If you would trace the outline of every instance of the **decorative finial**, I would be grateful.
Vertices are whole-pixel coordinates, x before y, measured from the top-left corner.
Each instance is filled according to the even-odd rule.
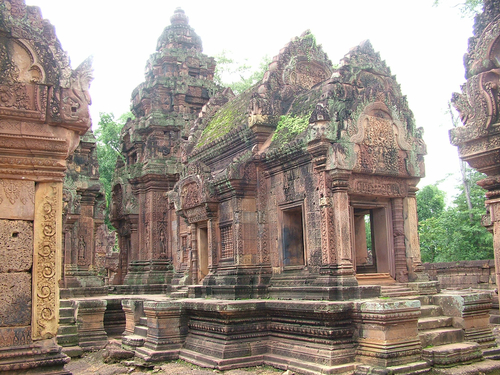
[[[179,7],[178,6],[174,12],[174,14],[170,19],[172,25],[182,25],[180,24],[188,25],[189,21],[189,19],[185,14],[184,10],[183,10]]]

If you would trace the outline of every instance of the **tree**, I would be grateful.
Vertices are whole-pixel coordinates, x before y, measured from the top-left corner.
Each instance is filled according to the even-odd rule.
[[[477,14],[482,11],[484,2],[484,0],[466,0],[462,3],[458,3],[456,6],[459,8],[460,12],[464,18],[472,18]],[[438,6],[439,4],[439,0],[435,0],[434,5],[434,6]]]
[[[239,63],[232,58],[229,51],[223,50],[220,54],[216,55],[215,58],[217,63],[214,77],[214,81],[221,86],[230,87],[235,94],[241,93],[249,88],[262,79],[266,71],[271,60],[267,55],[262,58],[257,68],[254,68],[246,63]],[[231,80],[231,82],[227,83],[227,79]]]
[[[113,228],[109,221],[109,208],[111,200],[111,185],[116,163],[118,157],[122,157],[120,150],[120,133],[123,126],[126,122],[128,118],[133,118],[133,115],[129,112],[122,115],[116,121],[114,114],[101,112],[98,127],[95,132],[96,140],[96,149],[99,166],[100,180],[104,187],[106,197],[107,207],[105,214],[105,220],[108,227]]]
[[[458,188],[459,193],[454,199],[451,205],[439,214],[439,210],[433,210],[436,201],[440,199],[435,197],[445,193],[434,187],[429,189],[423,188],[417,195],[417,206],[423,216],[419,218],[419,231],[422,260],[426,262],[442,262],[466,260],[493,259],[493,248],[492,235],[481,224],[482,216],[486,213],[484,204],[485,198],[484,190],[475,183],[485,176],[467,167],[466,172],[466,178],[470,183],[470,202],[473,209],[469,208],[464,186],[461,182]],[[431,196],[430,200],[426,200],[426,196]],[[434,191],[434,195],[427,193]]]
[[[445,206],[445,193],[439,189],[436,185],[428,185],[418,191],[416,196],[417,202],[417,212],[419,221],[423,221],[432,217],[439,217],[444,210]]]

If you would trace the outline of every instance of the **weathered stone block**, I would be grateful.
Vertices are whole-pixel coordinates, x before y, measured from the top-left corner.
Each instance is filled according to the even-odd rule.
[[[433,297],[433,302],[441,307],[445,315],[454,317],[454,326],[464,329],[465,340],[479,343],[482,348],[486,348],[496,346],[495,340],[489,325],[489,314],[492,304],[491,294],[486,292],[482,293],[466,293],[457,291],[444,294],[437,295]]]
[[[408,300],[406,301],[368,301],[357,304],[354,316],[359,325],[358,336],[357,360],[362,363],[377,366],[394,366],[419,361],[422,348],[418,336],[418,319],[420,315],[420,300]]]
[[[0,272],[17,272],[30,271],[33,263],[33,223],[29,221],[19,220],[0,220]]]
[[[0,179],[0,219],[9,219],[32,220],[34,219],[34,205],[35,199],[34,195],[35,189],[35,185],[34,181],[4,179]]]
[[[31,324],[31,310],[32,306],[31,295],[31,274],[26,272],[17,272],[15,273],[0,273],[0,327],[13,326],[23,326]]]
[[[0,348],[12,346],[17,346],[28,345],[32,343],[31,334],[31,326],[20,326],[18,327],[0,327]]]
[[[98,350],[104,348],[107,343],[107,336],[104,327],[104,313],[106,309],[107,301],[105,300],[80,300],[77,304],[77,323],[79,338],[79,344],[84,351],[89,351]]]

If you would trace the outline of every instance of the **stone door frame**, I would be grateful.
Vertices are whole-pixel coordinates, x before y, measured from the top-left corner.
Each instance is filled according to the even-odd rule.
[[[351,236],[351,240],[353,252],[353,267],[356,272],[356,250],[354,230],[354,209],[359,208],[369,210],[372,224],[372,238],[376,262],[376,273],[389,273],[392,278],[396,279],[395,251],[393,237],[392,206],[390,199],[371,200],[364,198],[351,199],[350,206]],[[380,234],[379,230],[385,232]]]

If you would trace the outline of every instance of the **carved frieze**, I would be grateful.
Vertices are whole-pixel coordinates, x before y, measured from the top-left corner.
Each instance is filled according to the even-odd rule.
[[[184,209],[188,209],[196,206],[200,204],[202,199],[200,186],[196,182],[192,182],[187,184],[182,187],[181,194],[181,204]]]
[[[286,85],[296,85],[308,90],[317,84],[329,78],[330,72],[323,66],[317,63],[305,61],[299,61],[291,60],[288,67],[283,71],[283,79]]]
[[[35,188],[35,184],[33,181],[6,179],[0,179],[0,218],[9,219],[14,219],[33,220],[34,216]]]
[[[349,184],[349,193],[354,194],[373,196],[394,197],[403,197],[407,196],[407,184],[402,181],[393,178],[376,176],[369,179],[361,177],[360,175],[353,175]]]
[[[4,85],[0,85],[0,116],[11,117],[18,119],[45,121],[47,101],[47,87],[39,85],[20,83],[14,83],[16,84]]]

